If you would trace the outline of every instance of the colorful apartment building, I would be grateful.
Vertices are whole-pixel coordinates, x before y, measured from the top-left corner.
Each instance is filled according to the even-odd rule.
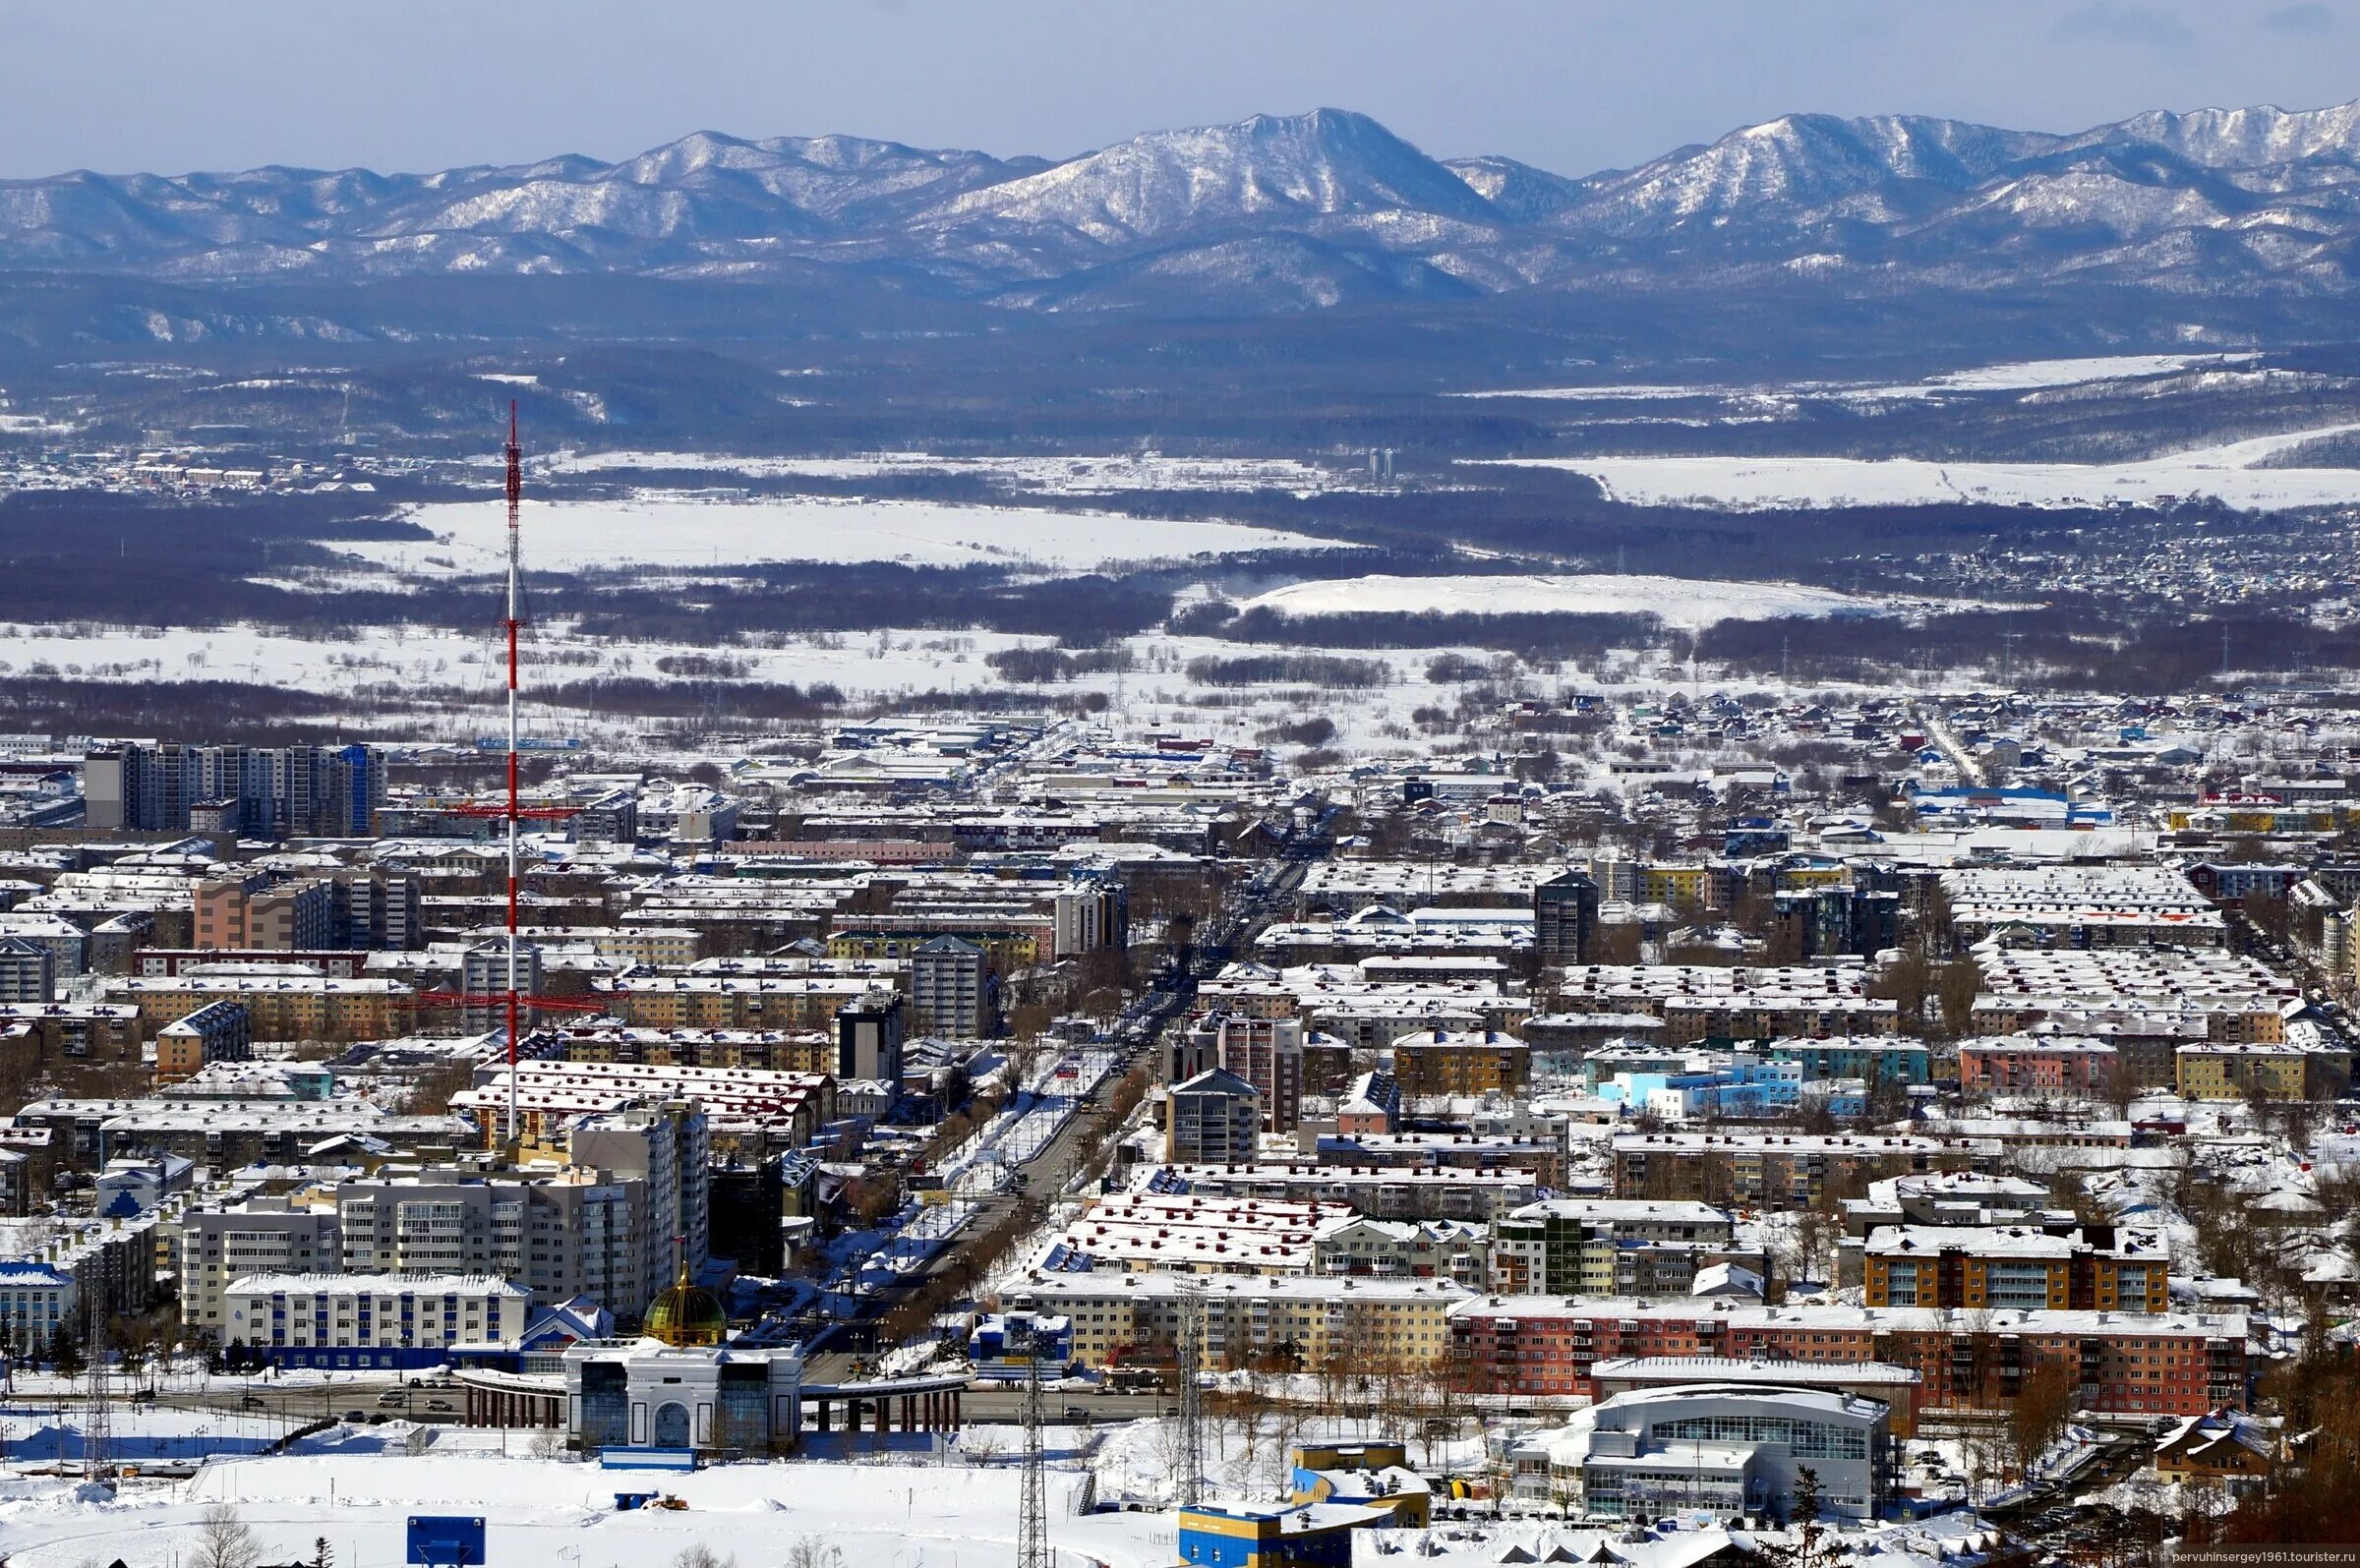
[[[1868,1235],[1862,1252],[1863,1299],[1866,1306],[1988,1309],[2060,1309],[2158,1313],[2167,1310],[2168,1247],[2160,1233],[2099,1226],[2058,1235],[2021,1226],[1907,1226],[1878,1227]]]
[[[1987,1140],[1885,1134],[1722,1133],[1699,1132],[1625,1133],[1613,1137],[1614,1195],[1621,1198],[1680,1199],[1726,1206],[1795,1209],[1817,1207],[1828,1197],[1864,1191],[1870,1183],[1891,1177],[1941,1170],[1985,1170],[1997,1167],[2004,1146]]]
[[[1520,1094],[1530,1083],[1530,1051],[1521,1039],[1496,1030],[1459,1031],[1435,1029],[1400,1036],[1393,1041],[1392,1073],[1404,1097],[1510,1095]]]
[[[1101,1272],[1048,1277],[1013,1288],[1006,1300],[1013,1308],[1067,1316],[1073,1323],[1073,1356],[1085,1365],[1172,1365],[1183,1307],[1194,1300],[1204,1312],[1203,1368],[1212,1370],[1262,1364],[1311,1369],[1327,1365],[1413,1369],[1440,1365],[1448,1346],[1448,1309],[1468,1298],[1467,1290],[1444,1280]]]
[[[2182,1046],[2177,1055],[2177,1091],[2183,1099],[2239,1100],[2255,1094],[2272,1100],[2331,1098],[2348,1090],[2350,1074],[2349,1054],[2311,1050],[2292,1044],[2207,1044]]]
[[[2078,1097],[2104,1094],[2116,1077],[2118,1050],[2110,1041],[2085,1036],[2053,1035],[2012,1035],[1962,1041],[1958,1050],[1961,1090],[1980,1094],[2058,1094]]]
[[[1919,1408],[2003,1409],[2041,1365],[2059,1364],[2072,1372],[2077,1403],[2099,1414],[2191,1415],[2244,1403],[2248,1394],[2247,1320],[2242,1314],[2155,1314],[2064,1310],[1958,1312],[1943,1309],[1832,1306],[1710,1307],[1698,1303],[1491,1296],[1469,1299],[1449,1312],[1450,1358],[1455,1375],[1469,1394],[1595,1400],[1592,1369],[1600,1360],[1665,1357],[1720,1357],[1817,1364],[1878,1363],[1910,1368],[1920,1376]]]
[[[108,981],[106,999],[137,1008],[144,1027],[149,1034],[215,1002],[229,1000],[245,1006],[254,1041],[345,1040],[387,1037],[413,1027],[406,1009],[412,994],[408,986],[385,979],[332,979],[315,976],[210,974],[167,978],[128,977]]]

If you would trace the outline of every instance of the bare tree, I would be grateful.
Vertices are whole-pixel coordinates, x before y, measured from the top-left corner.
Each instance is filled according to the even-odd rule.
[[[845,1549],[834,1542],[827,1542],[813,1535],[805,1535],[786,1550],[786,1568],[845,1568]]]
[[[217,1502],[207,1507],[201,1518],[198,1541],[193,1558],[196,1568],[256,1568],[260,1558],[260,1548],[252,1532],[232,1504]]]
[[[2007,1430],[2014,1470],[2022,1478],[2032,1466],[2063,1432],[2071,1416],[2076,1384],[2075,1373],[2062,1361],[2044,1360],[2021,1380],[2018,1392],[2007,1404]]]
[[[736,1568],[735,1555],[724,1557],[716,1554],[710,1546],[700,1541],[693,1542],[679,1550],[671,1561],[671,1568]],[[801,1568],[807,1563],[814,1568],[828,1560],[820,1557],[804,1558],[800,1555],[805,1546],[816,1544],[815,1538],[805,1537],[790,1551],[790,1563]]]
[[[1833,1283],[1834,1271],[1832,1265],[1839,1226],[1834,1216],[1823,1205],[1814,1205],[1797,1211],[1792,1234],[1793,1261],[1789,1275],[1793,1281],[1825,1284]]]

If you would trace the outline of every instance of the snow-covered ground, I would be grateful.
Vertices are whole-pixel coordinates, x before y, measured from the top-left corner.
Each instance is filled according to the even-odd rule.
[[[1630,503],[1742,509],[1848,506],[1970,501],[2053,507],[2154,503],[2174,498],[2210,497],[2244,510],[2360,503],[2360,469],[2264,468],[2253,466],[2277,453],[2326,437],[2360,430],[2360,425],[2343,424],[2178,452],[2141,461],[2112,464],[1966,462],[1820,457],[1615,457],[1500,460],[1514,466],[1564,468],[1590,475],[1614,497]]]
[[[2053,359],[1997,364],[1934,377],[1919,382],[1858,389],[1854,395],[1894,398],[1930,396],[1950,392],[2024,391],[2116,379],[2162,375],[2184,370],[2250,363],[2256,355],[2139,355]]]
[[[1526,398],[1563,401],[1618,400],[1666,400],[1732,395],[1737,389],[1710,385],[1689,385],[1663,383],[1631,383],[1551,387],[1491,389],[1460,391],[1445,395],[1470,399]]]
[[[219,1454],[256,1452],[284,1436],[289,1423],[280,1417],[180,1409],[145,1409],[124,1405],[109,1412],[110,1453],[119,1460],[195,1459]],[[45,1411],[19,1403],[0,1415],[0,1449],[14,1465],[33,1465],[60,1460],[79,1461],[85,1454],[85,1417],[79,1406]]]
[[[1293,617],[1361,613],[1652,613],[1673,626],[1699,627],[1723,620],[1796,616],[1875,615],[1887,608],[1875,600],[1788,583],[1700,580],[1652,575],[1580,574],[1556,576],[1367,576],[1308,581],[1271,590],[1245,602],[1244,609],[1267,609]]]
[[[493,632],[450,632],[396,626],[358,627],[337,638],[303,639],[245,625],[166,630],[78,625],[0,624],[0,677],[36,672],[124,680],[246,679],[351,699],[345,729],[390,739],[416,734],[464,741],[491,732],[492,704],[501,696],[501,649]],[[1425,754],[1416,716],[1424,708],[1450,709],[1471,686],[1491,682],[1495,652],[1470,646],[1382,650],[1239,643],[1154,631],[1124,640],[1131,668],[1087,673],[1035,689],[1043,706],[1087,693],[1103,694],[1126,726],[1178,726],[1225,744],[1268,745],[1272,726],[1301,720],[1309,700],[1337,726],[1333,746],[1358,757]],[[532,626],[525,647],[525,729],[538,737],[581,737],[587,744],[643,744],[652,721],[597,702],[597,684],[616,677],[695,680],[700,690],[723,690],[738,682],[834,684],[852,707],[926,693],[1010,689],[985,657],[1005,648],[1047,645],[1050,639],[984,632],[891,629],[854,634],[779,634],[722,647],[586,639],[555,620]],[[1761,692],[1780,697],[1852,693],[1848,684],[1726,674],[1646,655],[1615,654],[1590,670],[1568,667],[1532,674],[1533,691],[1601,682],[1625,695]],[[1199,659],[1234,659],[1293,652],[1381,665],[1387,678],[1373,686],[1322,689],[1300,678],[1213,688],[1189,677],[1188,665]],[[591,683],[591,707],[557,708],[533,697],[552,682]],[[664,663],[678,656],[731,662],[723,674],[675,675]],[[1442,655],[1457,655],[1462,673],[1438,682],[1427,671]],[[1759,613],[1795,613],[1795,601],[1780,599]],[[1726,591],[1739,585],[1702,584],[1699,591]]]
[[[1807,383],[1750,388],[1651,383],[1465,391],[1448,395],[1472,398],[1525,398],[1572,401],[1597,400],[1664,400],[1698,397],[1780,395],[1874,400],[1935,397],[1943,394],[2026,391],[2167,374],[2177,371],[2251,363],[2253,354],[2156,354],[2064,358],[2001,363],[1934,376],[1912,383]]]
[[[1014,456],[947,457],[915,452],[882,452],[843,458],[732,456],[721,454],[647,451],[605,451],[560,455],[535,469],[557,474],[575,475],[633,471],[703,472],[757,478],[852,479],[925,474],[974,475],[1013,489],[1071,494],[1110,494],[1151,490],[1232,492],[1277,490],[1303,494],[1331,487],[1339,475],[1298,460],[1274,458],[1186,458],[1148,454],[1041,457]]]
[[[649,492],[620,498],[525,502],[521,521],[532,570],[561,571],[640,565],[682,566],[800,561],[843,562],[895,561],[938,565],[989,563],[1086,570],[1116,563],[1271,551],[1350,548],[1290,532],[1211,521],[1156,520],[1028,507],[963,505],[912,500],[791,498],[741,499]],[[436,542],[375,541],[349,544],[346,552],[410,575],[484,575],[504,569],[505,526],[502,510],[473,501],[415,506],[405,517],[436,535]]]
[[[154,680],[234,679],[342,694],[385,686],[412,693],[448,688],[490,699],[501,686],[502,653],[494,628],[459,630],[394,625],[351,627],[338,637],[298,638],[241,622],[208,628],[0,623],[0,676],[42,672],[100,679]],[[725,678],[765,683],[834,682],[847,691],[879,694],[993,685],[999,677],[983,661],[990,653],[1044,640],[983,631],[915,631],[887,628],[856,633],[781,634],[768,646],[712,646],[580,637],[562,620],[533,625],[523,648],[528,685],[631,676],[666,679],[660,661],[677,656],[729,659],[738,672]]]
[[[326,1538],[338,1568],[399,1568],[407,1520],[413,1514],[474,1515],[486,1519],[488,1560],[504,1568],[661,1568],[693,1543],[747,1565],[778,1563],[805,1536],[839,1546],[847,1566],[994,1564],[1013,1555],[1022,1480],[1015,1466],[915,1465],[882,1455],[857,1464],[728,1465],[685,1475],[607,1472],[595,1466],[500,1454],[498,1434],[441,1430],[424,1456],[371,1448],[209,1464],[189,1483],[126,1486],[119,1499],[105,1500],[71,1482],[15,1482],[0,1491],[0,1552],[17,1568],[70,1568],[119,1557],[140,1564],[195,1560],[201,1519],[208,1505],[228,1502],[254,1533],[265,1562],[310,1560],[316,1539]],[[1069,1566],[1092,1558],[1115,1568],[1157,1568],[1171,1560],[1170,1519],[1150,1514],[1071,1515],[1069,1497],[1081,1477],[1064,1471],[1050,1477],[1050,1538]],[[617,1512],[614,1493],[650,1490],[676,1494],[687,1508]]]

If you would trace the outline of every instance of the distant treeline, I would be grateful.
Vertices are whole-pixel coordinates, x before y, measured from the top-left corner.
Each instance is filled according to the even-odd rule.
[[[208,625],[243,619],[281,625],[354,623],[349,617],[321,614],[322,597],[246,579],[251,576],[282,575],[302,566],[333,566],[337,554],[323,540],[400,540],[432,545],[426,531],[384,515],[382,505],[360,496],[265,495],[203,504],[83,492],[19,492],[0,498],[0,619],[34,621],[94,620],[152,625]]]
[[[794,683],[738,682],[698,684],[634,677],[620,677],[590,682],[568,682],[534,693],[537,700],[563,707],[655,718],[684,718],[706,710],[733,718],[786,720],[820,718],[840,712],[845,704],[842,690],[827,682],[804,687]]]
[[[1143,631],[1164,620],[1173,603],[1168,590],[1093,575],[1039,581],[1012,581],[1009,569],[993,565],[922,567],[891,562],[764,565],[731,572],[742,581],[681,589],[647,580],[631,586],[562,585],[536,580],[535,599],[580,614],[588,635],[715,643],[743,634],[902,629],[980,629],[1010,634],[1054,636],[1066,644],[1087,647]]]
[[[2191,618],[2168,607],[2082,600],[2013,610],[1978,610],[1929,616],[1920,627],[1890,620],[1791,618],[1720,622],[1700,635],[1698,657],[1751,671],[1823,679],[1866,679],[1901,669],[1977,669],[2011,676],[2018,684],[2127,692],[2178,690],[2201,686],[2227,668],[2233,673],[2345,670],[2360,668],[2360,627],[2327,630],[2308,624],[2300,607],[2261,608]]]
[[[356,699],[266,684],[217,680],[168,681],[119,681],[14,675],[0,681],[0,730],[57,734],[137,734],[190,736],[251,744],[274,744],[329,738],[336,732],[335,717],[376,711]]]
[[[1129,649],[1117,646],[1069,652],[1048,647],[1021,647],[987,653],[984,662],[1009,682],[1038,684],[1068,680],[1083,674],[1127,670],[1135,664]]]
[[[1337,689],[1371,689],[1392,683],[1393,669],[1384,662],[1311,654],[1291,654],[1228,658],[1207,657],[1190,661],[1184,669],[1189,679],[1201,685],[1226,686],[1291,683]]]
[[[1364,612],[1292,617],[1259,606],[1218,624],[1214,634],[1235,641],[1368,649],[1468,646],[1512,651],[1556,661],[1620,648],[1656,645],[1665,641],[1663,622],[1651,613],[1617,614],[1557,612],[1485,613],[1460,611]]]

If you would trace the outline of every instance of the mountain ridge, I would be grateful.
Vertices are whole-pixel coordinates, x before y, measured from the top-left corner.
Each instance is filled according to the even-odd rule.
[[[2026,132],[1923,115],[1786,115],[1624,168],[1571,177],[1500,155],[1437,160],[1365,114],[1334,108],[1152,132],[1059,161],[845,136],[743,138],[703,130],[612,163],[575,155],[414,173],[279,166],[173,175],[74,172],[0,183],[0,267],[222,283],[299,278],[337,282],[462,272],[635,274],[658,278],[789,279],[818,266],[881,276],[1022,310],[1309,310],[1352,299],[1642,282],[1671,286],[1779,276],[1875,277],[1883,287],[2010,288],[2094,280],[2194,294],[2255,287],[2339,297],[2360,278],[2360,101],[2317,109],[2156,110],[2075,133]]]

